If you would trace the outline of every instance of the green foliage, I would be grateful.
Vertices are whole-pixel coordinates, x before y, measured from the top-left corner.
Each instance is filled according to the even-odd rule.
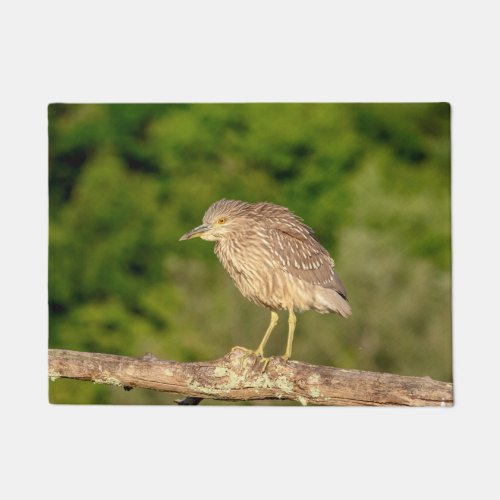
[[[288,206],[314,228],[321,242],[331,251],[349,294],[354,316],[348,319],[309,312],[299,318],[294,353],[296,359],[350,368],[379,370],[451,380],[450,115],[447,103],[430,104],[329,104],[51,105],[49,109],[50,255],[49,259],[50,347],[140,356],[149,351],[160,357],[181,360],[197,360],[222,356],[233,345],[256,347],[268,322],[268,313],[243,299],[213,255],[212,244],[198,240],[178,242],[179,236],[199,223],[209,204],[222,197],[253,201],[266,200]],[[50,385],[52,402],[151,403],[173,402],[171,397],[145,391],[126,392],[93,384],[56,381]],[[276,355],[285,349],[285,326],[281,323],[271,338],[268,351]]]

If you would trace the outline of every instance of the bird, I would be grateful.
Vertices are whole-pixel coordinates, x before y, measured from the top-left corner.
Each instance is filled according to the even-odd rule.
[[[285,353],[281,357],[285,362],[291,357],[296,321],[296,312],[311,310],[321,313],[336,313],[348,318],[352,312],[345,287],[336,272],[334,260],[316,237],[312,228],[286,207],[268,202],[250,203],[238,200],[222,199],[210,205],[203,217],[203,223],[181,236],[180,242],[197,237],[207,241],[215,241],[214,252],[242,295],[254,303],[270,310],[271,318],[261,342],[255,351],[247,350],[246,356],[253,354],[265,362],[264,370],[270,358],[264,357],[264,349],[272,332],[278,323],[278,310],[288,310],[288,335]]]

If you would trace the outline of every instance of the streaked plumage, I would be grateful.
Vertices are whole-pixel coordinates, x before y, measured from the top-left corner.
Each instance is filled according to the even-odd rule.
[[[214,251],[238,288],[246,298],[273,311],[281,310],[300,311],[312,309],[321,313],[336,312],[347,318],[351,313],[345,288],[335,272],[334,261],[315,236],[313,230],[287,208],[267,202],[253,203],[223,199],[210,206],[203,218],[203,225],[184,235],[181,239],[187,239],[196,236],[212,241],[216,241]],[[289,335],[290,351],[293,328]],[[268,328],[265,338],[271,334]],[[293,315],[293,327],[296,322]]]

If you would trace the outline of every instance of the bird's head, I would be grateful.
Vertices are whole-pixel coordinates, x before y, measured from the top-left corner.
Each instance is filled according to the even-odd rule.
[[[184,234],[180,239],[181,241],[197,237],[209,241],[215,241],[224,239],[238,231],[243,230],[248,223],[249,219],[248,215],[251,210],[251,205],[242,201],[222,199],[212,204],[205,213],[202,225],[198,226]]]

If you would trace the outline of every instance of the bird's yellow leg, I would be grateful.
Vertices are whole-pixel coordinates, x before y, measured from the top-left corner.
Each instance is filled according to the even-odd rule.
[[[271,311],[271,319],[268,327],[260,344],[255,352],[255,355],[259,356],[263,356],[264,352],[264,348],[267,343],[272,332],[276,325],[277,325],[279,317],[277,313],[275,311]]]
[[[285,354],[281,357],[286,361],[291,357],[293,340],[296,323],[296,317],[292,308],[289,311],[289,315],[288,326],[289,324],[287,343]]]
[[[264,348],[267,343],[272,332],[278,322],[279,316],[275,311],[271,311],[271,319],[268,327],[261,342],[258,347],[255,351],[249,351],[241,357],[240,362],[240,367],[243,368],[243,365],[246,358],[252,355],[261,357],[264,362],[264,372],[270,359],[264,357]]]
[[[271,319],[268,327],[260,344],[254,354],[261,357],[264,364],[262,371],[263,372],[265,371],[270,360],[270,358],[264,357],[264,348],[267,343],[272,332],[278,322],[279,316],[275,311],[271,311]]]

